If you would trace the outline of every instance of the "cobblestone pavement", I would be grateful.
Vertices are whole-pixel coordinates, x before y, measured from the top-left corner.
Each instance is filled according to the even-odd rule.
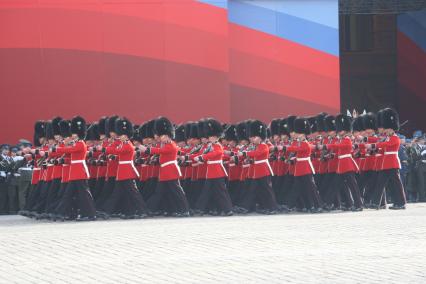
[[[140,220],[120,220],[98,221],[89,223],[37,221],[18,216],[0,216],[0,283],[202,283],[411,283],[426,283],[426,204],[416,204],[403,211],[382,210],[378,211],[369,210],[359,213],[297,214],[269,216],[254,215],[250,216],[185,218],[160,218]]]

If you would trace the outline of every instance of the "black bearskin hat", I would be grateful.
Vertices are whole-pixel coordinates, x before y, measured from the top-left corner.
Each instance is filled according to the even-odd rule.
[[[362,116],[358,116],[358,117],[354,119],[352,123],[352,127],[353,131],[362,131],[364,130],[363,125],[363,118]]]
[[[224,138],[229,141],[238,141],[236,126],[231,124],[225,129],[224,134]]]
[[[99,135],[105,135],[106,133],[106,124],[108,120],[108,118],[104,116],[105,117],[101,117],[98,122],[98,129]]]
[[[63,137],[70,137],[71,135],[71,122],[68,120],[63,120],[59,123],[60,131],[60,135]]]
[[[185,142],[186,140],[186,128],[184,124],[180,124],[182,125],[178,125],[175,130],[175,141],[178,142]]]
[[[311,133],[317,132],[318,130],[317,117],[315,116],[308,118],[308,123],[309,121]]]
[[[116,121],[119,117],[115,115],[108,118],[105,123],[105,132],[108,137],[110,137],[110,132],[116,132],[115,127],[115,123]]]
[[[145,138],[154,138],[154,131],[155,119],[148,121],[147,124],[145,134]]]
[[[376,127],[379,128],[383,128],[383,117],[384,109],[382,109],[378,111],[376,115]]]
[[[296,118],[296,116],[292,115],[291,115],[287,117],[288,127],[290,133],[293,132],[294,132],[294,122]]]
[[[311,130],[310,125],[308,119],[301,117],[297,117],[294,121],[294,132],[299,134],[303,134],[307,135],[311,133]]]
[[[222,124],[218,121],[212,118],[209,118],[205,120],[203,124],[204,128],[204,131],[203,131],[206,137],[217,136],[217,137],[221,137],[223,133],[223,131]]]
[[[46,138],[50,140],[54,140],[54,136],[53,125],[51,121],[47,121],[45,124],[46,136]]]
[[[196,122],[191,122],[189,123],[188,124],[188,130],[189,128],[188,138],[194,139],[198,139],[200,138],[198,130],[198,123]]]
[[[206,120],[207,119],[201,119],[197,122],[198,128],[198,134],[199,138],[207,138],[207,136],[204,130],[205,130],[204,124]]]
[[[56,117],[54,118],[53,118],[51,122],[52,122],[53,134],[54,135],[60,135],[60,129],[59,124],[61,120],[62,122],[62,118],[60,117]]]
[[[325,113],[319,113],[316,118],[317,130],[318,132],[322,132],[326,131],[325,117],[328,115]]]
[[[115,131],[119,136],[124,135],[128,136],[129,138],[132,137],[134,129],[132,124],[131,121],[126,118],[122,117],[123,118],[118,118],[115,122]]]
[[[336,131],[336,121],[335,117],[331,115],[327,115],[324,119],[325,125],[325,131],[329,132],[330,131]]]
[[[34,128],[34,132],[35,136],[39,137],[45,137],[46,133],[45,127],[46,129],[45,121],[36,121]]]
[[[75,116],[71,121],[71,133],[73,134],[77,134],[79,138],[83,139],[85,137],[86,131],[86,123],[84,119],[80,116]]]
[[[138,130],[138,134],[140,141],[141,141],[146,138],[146,132],[147,130],[148,122],[144,122],[139,128]]]
[[[264,123],[259,120],[254,120],[249,122],[249,137],[254,137],[258,136],[259,137],[263,140],[266,139],[267,135],[267,127]]]
[[[280,135],[285,135],[289,136],[290,134],[288,123],[288,119],[286,117],[285,119],[281,119],[280,122],[279,127],[279,131]]]
[[[383,128],[386,129],[393,129],[394,131],[398,131],[400,126],[398,113],[394,110],[389,108],[385,108],[383,112],[382,123],[383,121]]]
[[[244,140],[248,140],[248,121],[243,121],[239,123],[238,123],[236,127],[236,131],[237,137],[239,141]]]
[[[90,140],[94,141],[95,140],[99,140],[100,138],[99,131],[99,127],[98,123],[92,123],[87,129],[87,134],[86,132],[85,140]]]
[[[273,119],[270,124],[269,128],[271,133],[271,136],[278,135],[280,135],[280,123],[281,119]]]
[[[345,114],[338,114],[335,119],[336,130],[337,132],[344,131],[351,132],[352,130],[352,118],[349,116]]]
[[[171,138],[173,139],[174,137],[174,129],[173,125],[169,119],[165,117],[160,117],[156,119],[154,123],[154,134],[159,135],[157,136],[167,135]]]
[[[370,112],[364,115],[361,115],[362,119],[362,121],[363,129],[366,130],[368,129],[377,130],[377,118],[375,114]]]

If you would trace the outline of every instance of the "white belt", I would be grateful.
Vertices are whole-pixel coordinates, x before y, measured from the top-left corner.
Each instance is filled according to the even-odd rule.
[[[212,164],[221,164],[222,162],[222,160],[217,160],[213,161],[207,161],[207,164],[211,165]]]
[[[135,167],[133,161],[119,161],[119,165],[128,164],[130,164],[132,167],[134,171],[138,178],[139,177],[140,177],[139,173]]]
[[[260,160],[254,161],[254,164],[257,164],[266,163],[269,169],[271,176],[275,176],[274,175],[273,171],[271,167],[268,159],[263,159],[265,160]]]
[[[344,154],[346,155],[342,155],[338,156],[338,159],[349,158],[353,157],[352,156],[351,154]]]
[[[34,170],[38,170],[38,171],[42,169],[37,167],[36,167],[32,169]]]
[[[80,163],[83,164],[87,177],[88,178],[90,178],[90,175],[87,167],[86,162],[85,160],[71,160],[71,164],[76,164]]]
[[[382,154],[377,154],[374,156],[378,157],[383,155]]]
[[[235,163],[231,163],[230,162],[229,167],[232,167],[236,165]],[[426,161],[425,160],[425,162],[426,162]]]
[[[190,165],[193,167],[197,167],[198,165],[198,163],[194,163]]]
[[[306,157],[304,158],[296,158],[297,161],[310,161],[310,157]]]
[[[160,165],[160,167],[164,167],[170,165],[175,165],[176,168],[178,172],[180,177],[182,176],[181,170],[180,169],[176,160],[172,160],[174,161],[169,161],[164,163]]]
[[[243,168],[247,168],[250,167],[250,164],[246,164],[242,165]]]
[[[227,173],[225,168],[224,168],[222,160],[217,160],[213,161],[207,161],[207,164],[210,165],[216,164],[220,164],[220,166],[221,166],[223,170],[225,175],[228,176],[228,173]]]

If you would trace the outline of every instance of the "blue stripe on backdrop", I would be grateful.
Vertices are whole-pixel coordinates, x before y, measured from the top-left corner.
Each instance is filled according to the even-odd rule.
[[[198,0],[198,2],[200,2],[212,5],[218,7],[222,8],[227,9],[227,7],[228,1],[226,0]]]
[[[398,25],[398,29],[406,35],[418,45],[422,50],[426,52],[426,27],[420,22],[410,13],[406,14],[402,14],[398,16],[397,21]],[[426,17],[426,11],[421,11],[425,17]]]
[[[228,17],[230,22],[251,28],[263,32],[301,44],[336,56],[339,56],[339,36],[338,29],[327,26],[272,10],[254,5],[251,3],[262,1],[238,1],[234,0],[228,2]],[[335,10],[336,16],[338,12],[337,0]],[[300,8],[307,8],[302,6],[299,5]]]
[[[266,0],[258,0],[256,1],[245,1],[253,5],[275,11],[292,16],[304,19],[313,22],[327,26],[333,28],[338,29],[338,12],[337,14],[338,0]]]

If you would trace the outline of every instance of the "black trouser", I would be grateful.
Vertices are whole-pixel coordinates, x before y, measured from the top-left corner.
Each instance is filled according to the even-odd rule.
[[[196,204],[195,208],[201,211],[205,212],[210,207],[218,208],[219,211],[224,212],[228,212],[232,210],[232,205],[230,197],[227,190],[225,182],[225,178],[216,178],[214,179],[206,179]]]
[[[166,206],[168,212],[187,213],[189,209],[188,203],[186,197],[180,184],[178,179],[174,180],[164,181],[158,181],[154,192],[147,202],[148,209],[152,212],[158,212],[162,205]]]
[[[371,182],[372,176],[374,175],[374,171],[366,171],[361,173],[359,178],[358,181],[358,185],[360,192],[361,196],[364,200],[365,202],[366,194],[366,189],[367,185]]]
[[[287,174],[282,178],[284,179],[281,186],[282,186],[282,198],[283,198],[282,202],[283,205],[287,205],[288,207],[288,202],[291,194],[294,180],[294,176],[289,174]]]
[[[40,191],[39,192],[40,182],[36,184],[31,184],[29,192],[27,198],[25,206],[25,210],[30,211],[32,207],[33,207],[38,198]]]
[[[93,193],[92,191],[92,195],[95,201],[95,205],[96,203],[96,202],[100,197],[102,193],[103,189],[105,185],[105,178],[101,177],[103,178],[100,178],[96,179],[95,187]]]
[[[191,183],[187,191],[188,191],[188,195],[186,196],[189,206],[191,209],[195,209],[196,207],[196,203],[198,200],[205,182],[207,180],[203,179],[198,179],[200,180],[195,180],[191,181]]]
[[[105,210],[103,208],[105,202],[108,200],[112,193],[114,189],[115,185],[115,181],[116,181],[115,177],[109,177],[108,180],[105,181],[102,189],[99,193],[97,199],[95,203],[96,207],[97,210],[101,211]]]
[[[251,179],[249,183],[249,187],[245,189],[245,193],[242,200],[240,204],[241,207],[247,210],[252,210],[258,204],[261,209],[272,210],[277,210],[277,205],[275,195],[272,189],[270,180],[270,176],[266,176],[261,178],[255,179]]]
[[[150,178],[145,182],[141,193],[143,197],[143,198],[146,202],[154,193],[158,182],[158,178]]]
[[[37,201],[33,207],[32,206],[31,211],[34,211],[38,213],[44,213],[46,208],[46,202],[49,194],[51,181],[44,181],[42,182],[41,183],[40,189],[40,193]]]
[[[95,217],[95,206],[90,191],[88,187],[87,180],[75,180],[68,183],[61,201],[57,209],[57,213],[62,216],[71,217],[76,213],[82,217]]]
[[[0,177],[0,214],[7,214],[9,213],[8,198],[8,192],[9,182],[6,178],[2,177]]]
[[[94,198],[94,200],[97,195],[96,189],[96,185],[97,179],[95,178],[90,178],[88,181],[88,183],[89,189],[91,193],[93,198]]]
[[[402,206],[406,204],[406,198],[404,190],[399,173],[399,169],[388,169],[386,170],[381,170],[378,174],[376,185],[372,195],[372,202],[376,205],[381,205],[383,200],[386,187],[388,187],[389,191],[390,191],[393,203],[398,206]]]
[[[329,202],[328,200],[328,196],[330,193],[330,191],[336,175],[336,173],[326,173],[328,174],[323,174],[323,178],[322,179],[321,184],[318,188],[319,193],[322,199],[327,203]]]
[[[58,179],[53,179],[50,184],[50,187],[48,191],[48,195],[46,200],[45,209],[44,211],[47,213],[53,213],[53,212],[55,209],[56,200],[58,200],[59,196],[60,188],[61,184],[61,180],[60,178]]]
[[[56,200],[53,201],[51,205],[52,210],[51,213],[57,213],[57,209],[60,208],[60,205],[63,199],[63,197],[65,194],[68,183],[69,182],[61,182],[57,196]]]
[[[344,198],[345,202],[345,206],[348,208],[355,206],[355,208],[361,208],[363,204],[360,193],[355,176],[355,172],[346,172],[348,173],[338,174],[335,177],[335,182],[331,183],[334,185],[330,189],[330,194],[327,198],[329,204],[339,199],[339,195],[342,194]]]
[[[241,181],[239,180],[231,180],[233,181],[228,181],[228,192],[231,199],[232,204],[238,204],[238,201],[239,203],[241,192],[240,194],[241,186]]]
[[[108,214],[117,213],[123,214],[127,216],[138,215],[146,213],[146,206],[144,201],[137,188],[134,179],[115,181],[115,186],[112,193],[108,199],[103,206],[104,211]]]
[[[315,200],[315,196],[316,186],[312,174],[301,176],[295,176],[294,179],[292,189],[289,195],[288,202],[288,208],[296,208],[298,199],[304,199],[306,208],[319,208],[319,203]]]
[[[415,171],[418,183],[417,186],[417,195],[418,201],[423,202],[425,202],[426,200],[426,163],[421,162],[417,167]]]

